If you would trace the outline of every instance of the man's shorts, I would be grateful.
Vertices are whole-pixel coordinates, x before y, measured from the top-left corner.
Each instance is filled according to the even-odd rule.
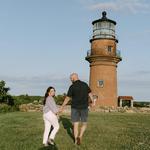
[[[83,122],[87,122],[88,114],[88,108],[84,109],[79,109],[71,108],[71,121],[74,122],[81,122],[79,121]]]

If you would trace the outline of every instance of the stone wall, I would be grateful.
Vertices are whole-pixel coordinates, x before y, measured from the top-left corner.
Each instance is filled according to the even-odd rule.
[[[95,107],[91,108],[89,106],[89,111],[94,112],[115,112],[130,113],[150,113],[150,107],[138,107],[140,108],[135,107],[131,108],[132,107],[116,107],[118,108],[113,107],[109,107],[105,106],[107,107],[99,107],[93,108]],[[42,104],[36,104],[30,103],[28,104],[23,104],[19,106],[19,110],[23,112],[42,112],[43,106]],[[63,112],[66,113],[70,113],[71,109],[69,105],[65,106],[65,107]],[[58,108],[60,107],[59,105]]]
[[[27,104],[23,104],[19,106],[19,110],[23,112],[42,112],[43,106],[44,105],[38,104],[29,103]]]
[[[126,107],[116,107],[118,108],[113,107],[109,107],[105,106],[107,107],[98,107],[94,108],[90,108],[89,107],[90,111],[101,112],[115,112],[130,113],[150,113],[150,107],[131,107],[133,108],[129,107],[125,106]]]
[[[37,104],[30,103],[26,104],[23,104],[19,106],[19,110],[22,112],[42,112],[43,108],[43,105],[41,104]],[[70,113],[70,106],[67,106],[65,107],[63,112],[66,113]],[[60,108],[59,104],[58,107],[59,108]]]

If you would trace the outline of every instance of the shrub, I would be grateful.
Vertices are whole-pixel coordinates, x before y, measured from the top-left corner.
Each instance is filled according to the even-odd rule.
[[[55,100],[57,105],[62,105],[64,100],[64,95],[57,95],[56,97],[55,95]]]
[[[3,103],[4,104],[0,104],[0,113],[11,112],[18,111],[20,109],[18,107],[14,105],[15,106],[11,106]]]
[[[64,95],[59,95],[55,96],[56,104],[58,105],[62,105],[65,99],[66,95],[67,94],[62,94]],[[69,105],[71,104],[71,101],[70,101],[66,104]]]
[[[141,102],[140,101],[138,102],[139,101],[134,101],[134,107],[149,107],[150,103],[150,102],[143,102],[145,101]]]
[[[14,103],[17,105],[25,104],[37,102],[35,103],[41,103],[42,97],[40,96],[30,96],[26,94],[26,95],[13,96],[14,100]]]

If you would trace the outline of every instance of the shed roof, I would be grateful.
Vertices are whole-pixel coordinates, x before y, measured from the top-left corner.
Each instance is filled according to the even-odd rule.
[[[133,97],[131,96],[118,96],[119,101],[120,99],[125,100],[133,100]]]

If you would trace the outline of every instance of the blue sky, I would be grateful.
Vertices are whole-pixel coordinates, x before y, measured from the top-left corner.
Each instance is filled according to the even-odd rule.
[[[54,0],[0,0],[0,80],[5,80],[8,86],[11,88],[10,93],[14,95],[26,94],[33,95],[44,95],[45,90],[49,85],[53,85],[57,89],[57,94],[67,92],[70,83],[69,78],[70,73],[77,72],[82,80],[88,82],[89,78],[89,63],[85,59],[86,53],[90,48],[90,44],[89,40],[92,35],[92,21],[101,18],[101,12],[105,10],[107,11],[107,18],[117,21],[116,30],[119,41],[117,48],[121,51],[121,55],[123,59],[118,65],[117,71],[118,73],[118,95],[132,95],[137,100],[150,100],[150,59],[149,61],[150,53],[150,1],[148,0]]]

